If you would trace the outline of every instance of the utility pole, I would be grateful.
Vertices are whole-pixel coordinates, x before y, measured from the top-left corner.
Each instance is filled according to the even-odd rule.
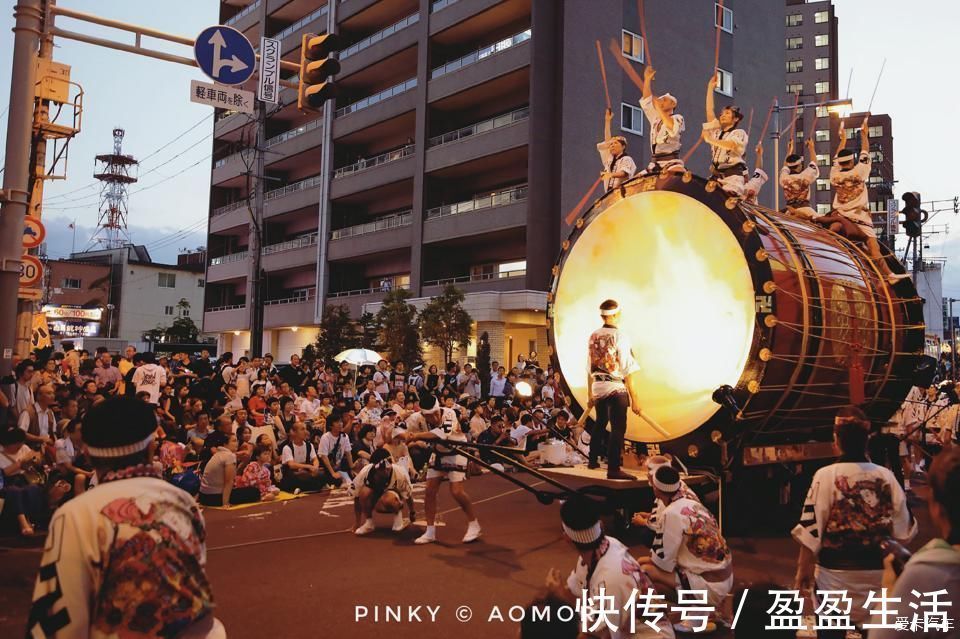
[[[250,302],[250,353],[252,357],[263,356],[263,331],[264,317],[263,300],[264,284],[261,264],[264,239],[265,169],[266,115],[267,104],[258,100],[256,104],[257,111],[256,132],[254,139],[255,192],[252,221],[255,227],[252,234],[253,241],[249,243],[252,251],[253,265]],[[267,24],[267,2],[262,2],[258,12],[261,26]]]
[[[2,203],[0,210],[0,375],[7,375],[11,371],[13,355],[17,340],[17,316],[10,310],[18,308],[18,299],[24,218],[29,204],[30,161],[33,126],[37,58],[44,15],[42,0],[18,0],[14,9],[15,27],[6,143]]]

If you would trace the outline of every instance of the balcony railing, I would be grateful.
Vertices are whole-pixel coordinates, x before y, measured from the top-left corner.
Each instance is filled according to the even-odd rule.
[[[214,164],[214,169],[220,168],[235,159],[242,159],[244,155],[251,156],[253,149],[245,149],[247,150],[242,150],[215,161]]]
[[[443,9],[459,1],[460,0],[437,0],[431,4],[431,13],[434,13]]]
[[[314,299],[316,292],[314,288],[309,290],[300,292],[299,293],[289,297],[264,301],[264,306],[293,304],[302,303]]]
[[[427,210],[425,218],[429,220],[490,208],[504,206],[527,199],[527,184],[499,191],[485,196],[477,196],[470,200],[450,205],[444,205]]]
[[[402,213],[381,217],[367,223],[352,226],[331,231],[331,240],[341,239],[363,235],[379,231],[399,228],[411,225],[412,221],[412,214],[410,210]]]
[[[266,140],[264,144],[264,148],[269,148],[287,141],[303,134],[321,127],[322,125],[322,118],[317,119],[290,130],[284,132]]]
[[[516,122],[529,118],[529,107],[523,107],[516,110],[463,128],[430,138],[428,141],[428,147],[438,146],[454,142],[469,137],[503,127],[508,126]]]
[[[249,201],[244,200],[222,206],[215,209],[211,212],[211,217],[216,217],[247,206]]]
[[[296,22],[286,27],[272,37],[280,40],[300,29],[328,12],[328,4],[321,7],[308,14]]]
[[[278,253],[316,245],[318,240],[318,233],[314,232],[285,242],[264,246],[262,250],[262,255],[266,255]]]
[[[205,312],[216,312],[225,311],[238,310],[246,308],[246,304],[236,304],[232,305],[228,305],[207,308]]]
[[[262,0],[256,0],[236,14],[224,22],[225,25],[231,25],[237,22],[244,16],[256,10],[261,4]]]
[[[322,181],[322,175],[317,175],[287,186],[272,190],[265,193],[265,201],[270,201],[288,195],[288,194],[320,186]]]
[[[408,145],[398,149],[384,153],[370,158],[364,158],[352,164],[336,169],[334,173],[334,179],[366,170],[378,166],[400,160],[412,156],[415,150],[415,145]]]
[[[414,13],[391,25],[378,32],[373,34],[346,48],[340,54],[339,59],[343,60],[352,55],[367,48],[405,28],[419,21],[419,13]]]
[[[347,291],[333,292],[328,293],[328,297],[332,298],[343,297],[349,297],[353,296],[377,293],[388,293],[393,290],[398,289],[409,289],[409,284],[399,284],[401,285],[385,286],[387,287],[382,286],[362,289],[356,289]]]
[[[516,270],[514,271],[508,271],[486,274],[478,274],[470,275],[426,281],[423,284],[424,287],[435,286],[444,286],[448,284],[468,283],[504,279],[516,278],[525,276],[526,270]]]
[[[431,78],[436,78],[447,74],[496,54],[504,51],[530,39],[532,35],[532,30],[528,29],[520,33],[478,50],[436,68],[431,71]]]
[[[360,100],[337,110],[335,114],[338,117],[361,110],[414,88],[418,85],[415,77],[378,93]]]
[[[211,259],[210,266],[214,266],[246,260],[249,255],[249,250],[236,253],[230,254]]]

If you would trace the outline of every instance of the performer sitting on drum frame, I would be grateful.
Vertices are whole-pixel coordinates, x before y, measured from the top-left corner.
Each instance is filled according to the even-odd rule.
[[[714,105],[714,93],[718,79],[715,73],[707,84],[706,107],[706,122],[703,126],[702,136],[704,141],[712,147],[712,158],[711,171],[713,179],[717,181],[727,194],[738,197],[742,196],[745,182],[748,178],[748,172],[744,157],[749,139],[748,132],[737,127],[744,117],[738,106],[726,106],[717,117]]]
[[[598,143],[596,148],[600,155],[604,170],[600,173],[606,191],[614,189],[633,177],[636,172],[636,164],[630,156],[626,155],[627,141],[624,136],[611,136],[611,122],[613,118],[613,111],[609,108],[605,110],[604,141]]]
[[[868,205],[867,181],[871,171],[871,159],[869,151],[869,114],[861,125],[861,149],[858,163],[853,151],[845,148],[847,140],[845,125],[842,121],[840,127],[840,144],[830,174],[830,180],[835,192],[833,208],[830,214],[818,218],[816,222],[853,241],[866,244],[870,256],[887,281],[891,284],[903,279],[909,278],[909,274],[896,274],[889,268],[879,246]]]
[[[816,154],[814,140],[809,137],[805,143],[807,147],[810,159],[806,167],[803,167],[803,157],[794,153],[794,140],[790,140],[787,145],[787,154],[784,160],[784,166],[781,170],[779,178],[780,184],[783,189],[786,205],[782,211],[802,219],[812,220],[820,215],[810,204],[810,187],[817,179],[820,173],[816,161]]]
[[[755,170],[752,176],[745,184],[743,197],[744,201],[750,204],[758,205],[758,195],[764,184],[768,181],[769,177],[763,170],[763,147],[762,143],[758,143],[755,150],[756,154]]]
[[[640,105],[650,124],[651,162],[639,175],[656,175],[664,171],[683,173],[684,163],[680,156],[681,136],[685,128],[684,117],[675,112],[678,103],[676,98],[668,93],[655,97],[652,90],[652,82],[657,71],[649,64],[645,69]]]

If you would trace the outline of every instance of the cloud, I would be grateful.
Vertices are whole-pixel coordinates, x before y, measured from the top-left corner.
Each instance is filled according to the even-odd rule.
[[[162,263],[175,263],[177,256],[184,248],[192,250],[205,245],[206,237],[206,224],[183,228],[169,226],[157,227],[131,226],[128,230],[132,243],[145,245],[154,261]],[[45,242],[47,255],[53,259],[69,257],[73,243],[74,231],[69,228],[74,219],[63,216],[45,215],[43,219],[46,230],[46,238]],[[92,226],[77,224],[76,233],[76,251],[90,250],[98,247],[90,241],[96,229]]]

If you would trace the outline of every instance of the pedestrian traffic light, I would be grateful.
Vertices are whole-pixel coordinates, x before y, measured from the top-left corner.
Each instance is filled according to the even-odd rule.
[[[921,209],[921,197],[919,193],[915,192],[908,192],[903,194],[902,198],[905,203],[904,208],[899,212],[904,216],[904,220],[899,223],[903,226],[908,237],[915,238],[920,236],[922,231],[922,224],[926,221],[928,216],[927,212]]]
[[[338,90],[337,85],[328,78],[340,72],[340,62],[329,55],[340,48],[340,38],[335,32],[322,35],[304,34],[302,40],[300,63],[300,75],[298,89],[298,108],[302,111],[318,111],[328,99],[336,97]]]

